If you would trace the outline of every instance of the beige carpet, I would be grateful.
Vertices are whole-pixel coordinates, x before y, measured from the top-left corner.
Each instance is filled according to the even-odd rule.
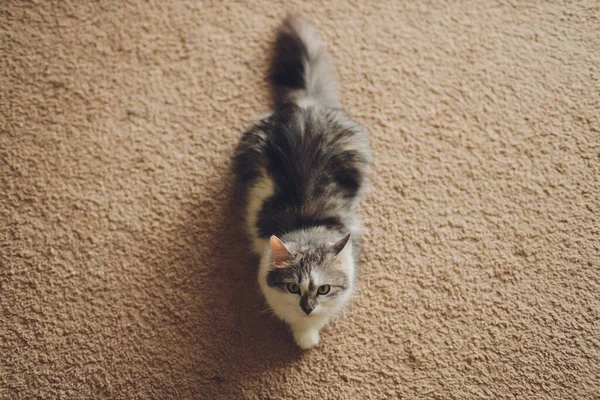
[[[3,1],[0,15],[0,398],[227,399],[592,399],[600,396],[600,3],[595,1],[558,4],[539,2],[340,1],[306,4],[298,2],[113,1]],[[374,188],[364,205],[365,238],[360,289],[344,316],[325,330],[319,347],[301,354],[283,325],[267,314],[255,281],[256,266],[240,228],[240,213],[232,199],[230,157],[242,131],[270,106],[264,78],[268,51],[277,25],[289,10],[300,11],[315,23],[338,64],[345,108],[370,132],[375,155]]]

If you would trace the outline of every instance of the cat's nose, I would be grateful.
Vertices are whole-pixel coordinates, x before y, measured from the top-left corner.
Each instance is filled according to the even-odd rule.
[[[308,315],[315,309],[311,307],[302,307],[303,311]]]

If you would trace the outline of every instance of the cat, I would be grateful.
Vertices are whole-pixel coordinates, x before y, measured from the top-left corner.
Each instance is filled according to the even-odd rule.
[[[274,111],[256,122],[242,137],[233,158],[233,169],[246,208],[245,223],[254,251],[260,258],[258,283],[268,305],[275,315],[289,325],[298,346],[304,350],[319,344],[321,329],[334,317],[338,315],[351,296],[356,285],[361,229],[358,207],[368,185],[372,157],[367,133],[341,109],[334,67],[326,49],[319,40],[313,27],[300,16],[289,15],[278,30],[268,78],[272,92]]]

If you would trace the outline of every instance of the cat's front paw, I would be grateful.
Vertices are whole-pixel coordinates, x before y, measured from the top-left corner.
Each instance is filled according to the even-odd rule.
[[[310,330],[294,331],[294,337],[296,342],[298,346],[305,350],[311,348],[315,346],[319,343],[319,339],[320,339],[318,330],[312,329]]]

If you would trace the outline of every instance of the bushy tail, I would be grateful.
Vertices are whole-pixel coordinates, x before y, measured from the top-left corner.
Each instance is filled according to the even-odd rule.
[[[326,50],[319,40],[313,26],[297,15],[289,15],[283,23],[278,32],[269,76],[269,80],[272,86],[276,105],[287,103],[298,103],[305,100],[312,101],[334,108],[339,107],[337,84],[334,67]]]

